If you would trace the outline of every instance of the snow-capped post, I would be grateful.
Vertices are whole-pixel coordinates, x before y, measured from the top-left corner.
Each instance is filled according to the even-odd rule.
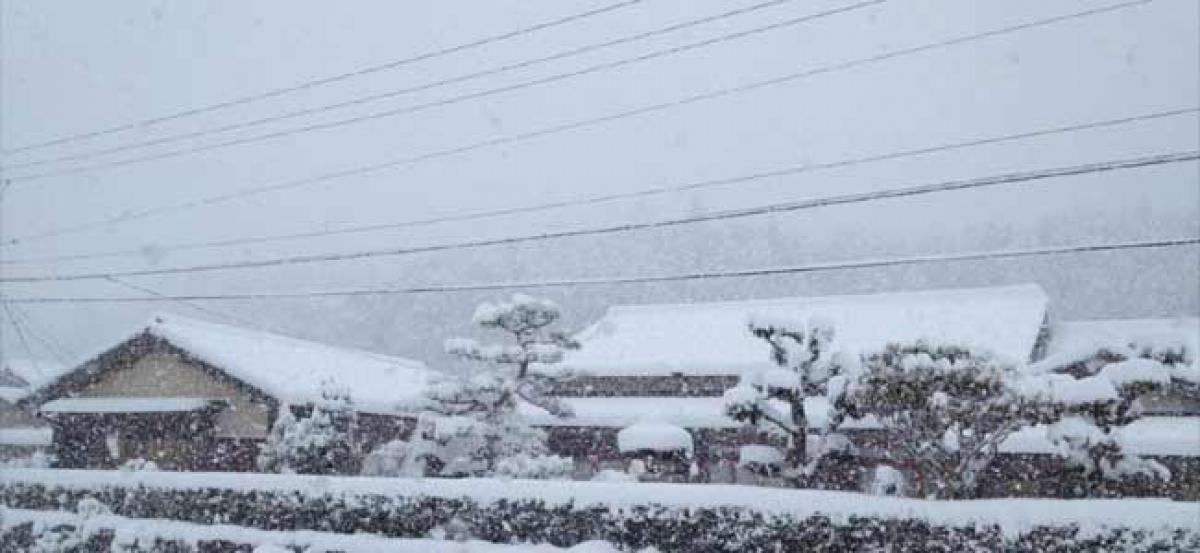
[[[804,397],[821,393],[829,379],[841,371],[841,358],[829,350],[834,333],[832,324],[818,317],[805,322],[753,316],[747,322],[750,333],[767,343],[776,368],[758,373],[744,375],[738,385],[726,391],[724,395],[726,414],[736,420],[757,425],[765,423],[787,435],[789,444],[786,460],[791,467],[802,468],[808,460],[807,443],[808,420],[804,405]],[[790,414],[785,414],[772,406],[769,400],[782,401],[790,407]],[[808,473],[812,467],[805,467]]]
[[[945,498],[968,498],[974,496],[980,473],[990,465],[1003,441],[1027,422],[1022,414],[1029,404],[1008,386],[1017,373],[1016,367],[984,353],[953,345],[932,345],[923,341],[907,345],[893,344],[878,352],[865,354],[861,368],[842,385],[830,390],[830,399],[841,416],[876,418],[896,439],[888,441],[890,457],[908,462],[919,476],[920,493]]]
[[[535,365],[548,365],[560,362],[566,350],[577,348],[578,344],[565,333],[551,328],[561,316],[558,306],[551,301],[515,293],[508,301],[482,303],[474,312],[473,322],[483,328],[503,332],[513,342],[482,345],[473,339],[457,338],[446,340],[446,352],[468,360],[480,362],[481,370],[468,377],[447,377],[429,387],[425,394],[427,411],[419,424],[423,437],[432,447],[433,455],[443,465],[442,474],[489,474],[500,473],[524,476],[550,476],[566,470],[564,460],[547,455],[544,432],[529,426],[516,410],[521,400],[559,417],[574,416],[569,406],[549,394],[561,373],[533,369]]]

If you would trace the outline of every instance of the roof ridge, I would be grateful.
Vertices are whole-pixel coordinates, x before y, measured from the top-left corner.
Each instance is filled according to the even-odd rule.
[[[323,342],[289,335],[258,328],[221,323],[164,312],[156,312],[146,326],[147,330],[159,337],[170,341],[170,337],[159,335],[154,328],[172,324],[195,325],[214,327],[220,330],[238,333],[251,332],[262,338],[285,343],[300,343],[307,347],[317,347],[330,351],[371,357],[381,361],[391,362],[416,368],[424,368],[425,364],[418,360]]]
[[[791,296],[721,300],[706,302],[676,302],[614,305],[607,308],[606,313],[634,312],[651,309],[664,310],[698,310],[724,306],[762,305],[775,304],[782,302],[810,302],[816,300],[835,300],[862,299],[874,297],[910,297],[950,295],[981,291],[1016,291],[1022,289],[1032,292],[1036,291],[1044,299],[1048,298],[1043,288],[1037,283],[1029,282],[1026,283],[991,286],[919,289],[805,296]]]

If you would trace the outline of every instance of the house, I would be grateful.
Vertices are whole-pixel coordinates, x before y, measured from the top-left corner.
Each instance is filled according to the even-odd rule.
[[[531,411],[530,417],[547,428],[552,448],[572,456],[598,458],[601,465],[619,460],[615,434],[625,426],[648,419],[684,427],[694,434],[697,462],[709,465],[735,462],[741,444],[771,440],[767,437],[747,434],[743,426],[724,415],[721,395],[736,384],[743,373],[772,368],[768,347],[747,330],[749,317],[783,317],[803,321],[817,317],[834,326],[833,350],[857,353],[885,347],[889,343],[935,338],[988,351],[1022,365],[1036,358],[1046,345],[1047,296],[1037,285],[1012,286],[801,298],[782,298],[687,304],[611,306],[602,318],[576,336],[582,347],[569,353],[556,369],[577,374],[554,391],[577,411],[573,419],[556,419]],[[880,431],[868,421],[855,421],[850,424],[866,438]],[[820,425],[819,417],[811,417],[810,424]],[[823,410],[815,406],[805,411],[818,413]]]
[[[26,458],[37,452],[45,452],[51,445],[51,430],[44,420],[37,418],[35,409],[17,404],[30,394],[33,387],[62,373],[64,369],[62,365],[44,360],[18,359],[6,359],[0,366],[0,461]]]
[[[331,386],[349,393],[353,407],[359,414],[359,438],[363,448],[406,435],[411,426],[396,406],[421,392],[429,372],[417,361],[332,346],[251,329],[194,320],[171,314],[159,314],[134,334],[69,371],[36,387],[20,404],[36,406],[39,413],[54,429],[54,447],[59,467],[114,467],[130,459],[143,458],[169,470],[253,470],[256,453],[281,408],[303,409],[326,401],[324,391]]]
[[[718,474],[717,466],[737,465],[740,446],[749,443],[773,443],[770,436],[754,435],[723,413],[722,392],[736,384],[741,374],[773,367],[766,344],[748,333],[747,318],[765,316],[803,321],[814,316],[830,322],[835,330],[832,350],[859,353],[883,347],[886,343],[934,339],[989,351],[1031,371],[1079,372],[1085,363],[1093,373],[1103,365],[1135,355],[1190,356],[1192,373],[1200,330],[1199,319],[1047,322],[1047,297],[1036,285],[808,298],[789,298],[680,305],[617,306],[577,336],[583,347],[565,358],[560,369],[580,375],[555,390],[577,412],[574,418],[558,419],[529,408],[529,418],[548,429],[552,448],[579,458],[592,458],[596,468],[614,468],[619,462],[618,431],[648,420],[687,428],[693,436],[697,460],[709,463],[708,474]],[[1129,453],[1155,458],[1177,476],[1161,491],[1146,482],[1104,484],[1100,493],[1165,495],[1190,499],[1200,498],[1200,415],[1197,396],[1177,393],[1144,397],[1142,403],[1145,417],[1118,431],[1129,443]],[[1028,428],[1004,441],[991,478],[982,485],[986,495],[1064,495],[1097,494],[1095,485],[1070,472],[1042,428]],[[874,420],[849,421],[841,428],[861,447],[856,461],[842,460],[840,469],[858,470],[861,476],[871,465],[871,446],[891,439]],[[811,427],[822,427],[823,398],[808,398],[805,405]],[[846,478],[844,485],[856,485],[855,478]]]
[[[1067,321],[1051,324],[1045,355],[1027,368],[1030,372],[1071,374],[1078,377],[1100,373],[1108,365],[1142,357],[1175,363],[1174,385],[1164,392],[1147,394],[1139,399],[1142,418],[1116,430],[1129,453],[1154,459],[1171,472],[1172,478],[1160,486],[1165,493],[1150,490],[1145,480],[1101,482],[1098,493],[1112,495],[1168,495],[1177,499],[1200,500],[1200,366],[1196,363],[1200,348],[1200,317],[1178,317],[1174,318]],[[1064,471],[1056,449],[1046,438],[1043,428],[1025,428],[1013,435],[1001,446],[1002,460],[996,468],[1000,476],[987,483],[992,495],[1046,495],[1069,497],[1082,494],[1086,488],[1080,475]],[[1095,482],[1090,494],[1097,494]]]

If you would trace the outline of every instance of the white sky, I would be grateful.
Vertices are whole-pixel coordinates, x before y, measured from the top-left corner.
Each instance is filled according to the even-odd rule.
[[[1200,105],[1200,4],[1190,0],[1157,0],[1141,6],[880,63],[581,130],[420,164],[0,250],[8,258],[62,255],[402,220],[657,187],[963,140]],[[1,0],[0,145],[9,148],[220,101],[441,48],[602,5],[602,0],[455,2],[132,1],[100,2]],[[647,233],[344,263],[130,279],[165,293],[227,293],[594,277],[744,268],[867,257],[1195,236],[1200,233],[1200,178],[1196,162],[1166,167],[1066,178],[986,191],[959,192]],[[664,101],[795,71],[1116,2],[892,0],[876,6],[654,61],[414,114],[138,165],[13,184],[4,199],[0,230],[9,238],[134,211],[407,156]],[[1163,120],[595,207],[358,235],[151,256],[2,266],[6,274],[121,270],[433,243],[645,220],[797,199],[1168,152],[1195,150],[1200,144],[1197,115]],[[652,286],[596,286],[544,291],[565,306],[575,326],[594,319],[611,303],[766,297],[1036,281],[1047,288],[1059,318],[1162,316],[1200,313],[1197,248],[1132,253],[1086,254],[1013,262],[985,262]],[[8,156],[3,163],[17,163],[205,128],[443,78],[630,34],[756,2],[648,0],[634,6],[546,31],[318,89],[58,148]],[[442,362],[441,339],[465,331],[472,306],[491,293],[204,304],[292,334]],[[648,52],[852,3],[798,0],[749,15],[495,77],[220,137],[243,136],[434,100]],[[213,319],[179,304],[24,306],[42,332],[79,354],[129,333],[156,308]],[[110,283],[7,284],[1,292],[12,297],[135,294]],[[25,356],[9,325],[4,324],[4,355]]]

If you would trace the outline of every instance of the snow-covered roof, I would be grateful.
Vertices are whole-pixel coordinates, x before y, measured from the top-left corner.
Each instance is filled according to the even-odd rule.
[[[204,409],[212,405],[214,401],[206,398],[166,397],[138,397],[134,398],[120,397],[97,397],[93,398],[65,398],[49,401],[39,407],[39,411],[45,413],[162,413],[194,411]]]
[[[0,362],[0,400],[14,403],[27,396],[35,389],[57,378],[68,371],[68,367],[60,363],[51,361],[20,358],[8,358]]]
[[[1200,342],[1200,317],[1178,317],[1173,318],[1093,320],[1061,322],[1052,325],[1045,356],[1033,366],[1038,370],[1051,370],[1064,367],[1089,359],[1101,349],[1117,352],[1124,351],[1132,346],[1139,348],[1162,349],[1185,349],[1194,361]]]
[[[578,335],[582,348],[568,353],[561,367],[598,376],[665,375],[678,372],[691,375],[734,374],[771,367],[768,348],[748,332],[747,323],[751,317],[782,318],[801,321],[818,318],[834,327],[833,349],[853,353],[880,348],[891,342],[907,342],[922,339],[953,343],[985,349],[1020,363],[1028,362],[1035,347],[1046,312],[1047,298],[1040,286],[1028,284],[999,287],[937,290],[821,297],[768,299],[688,304],[636,305],[610,307],[602,319]]]
[[[1200,417],[1155,417],[1140,418],[1123,427],[1118,428],[1114,432],[1125,451],[1138,455],[1183,456],[1200,457]],[[1034,426],[1021,429],[1005,440],[1000,446],[1000,451],[1007,453],[1055,454],[1058,450],[1047,437],[1046,426]]]
[[[397,403],[417,397],[430,376],[430,371],[419,361],[334,346],[253,329],[197,320],[173,314],[159,313],[152,318],[143,331],[161,339],[235,378],[283,402],[297,404],[323,402],[322,391],[328,382],[349,393],[356,410],[368,412],[389,413],[397,412]]]
[[[617,437],[618,450],[623,453],[632,453],[642,451],[668,452],[677,451],[683,451],[690,455],[693,449],[693,442],[691,434],[682,428],[668,423],[658,422],[639,422],[625,428],[618,432]]]
[[[526,403],[520,404],[520,410],[530,424],[551,427],[582,427],[621,428],[642,421],[658,421],[693,429],[705,428],[726,429],[738,428],[744,424],[724,415],[724,399],[720,397],[590,397],[586,398],[558,398],[573,409],[575,416],[568,418],[556,417],[541,409]],[[822,397],[810,397],[805,399],[807,419],[811,429],[824,427],[829,408],[828,401]],[[847,420],[841,427],[845,429],[867,429],[880,427],[875,419]],[[788,405],[783,402],[773,401],[773,407],[781,413],[790,413]]]

